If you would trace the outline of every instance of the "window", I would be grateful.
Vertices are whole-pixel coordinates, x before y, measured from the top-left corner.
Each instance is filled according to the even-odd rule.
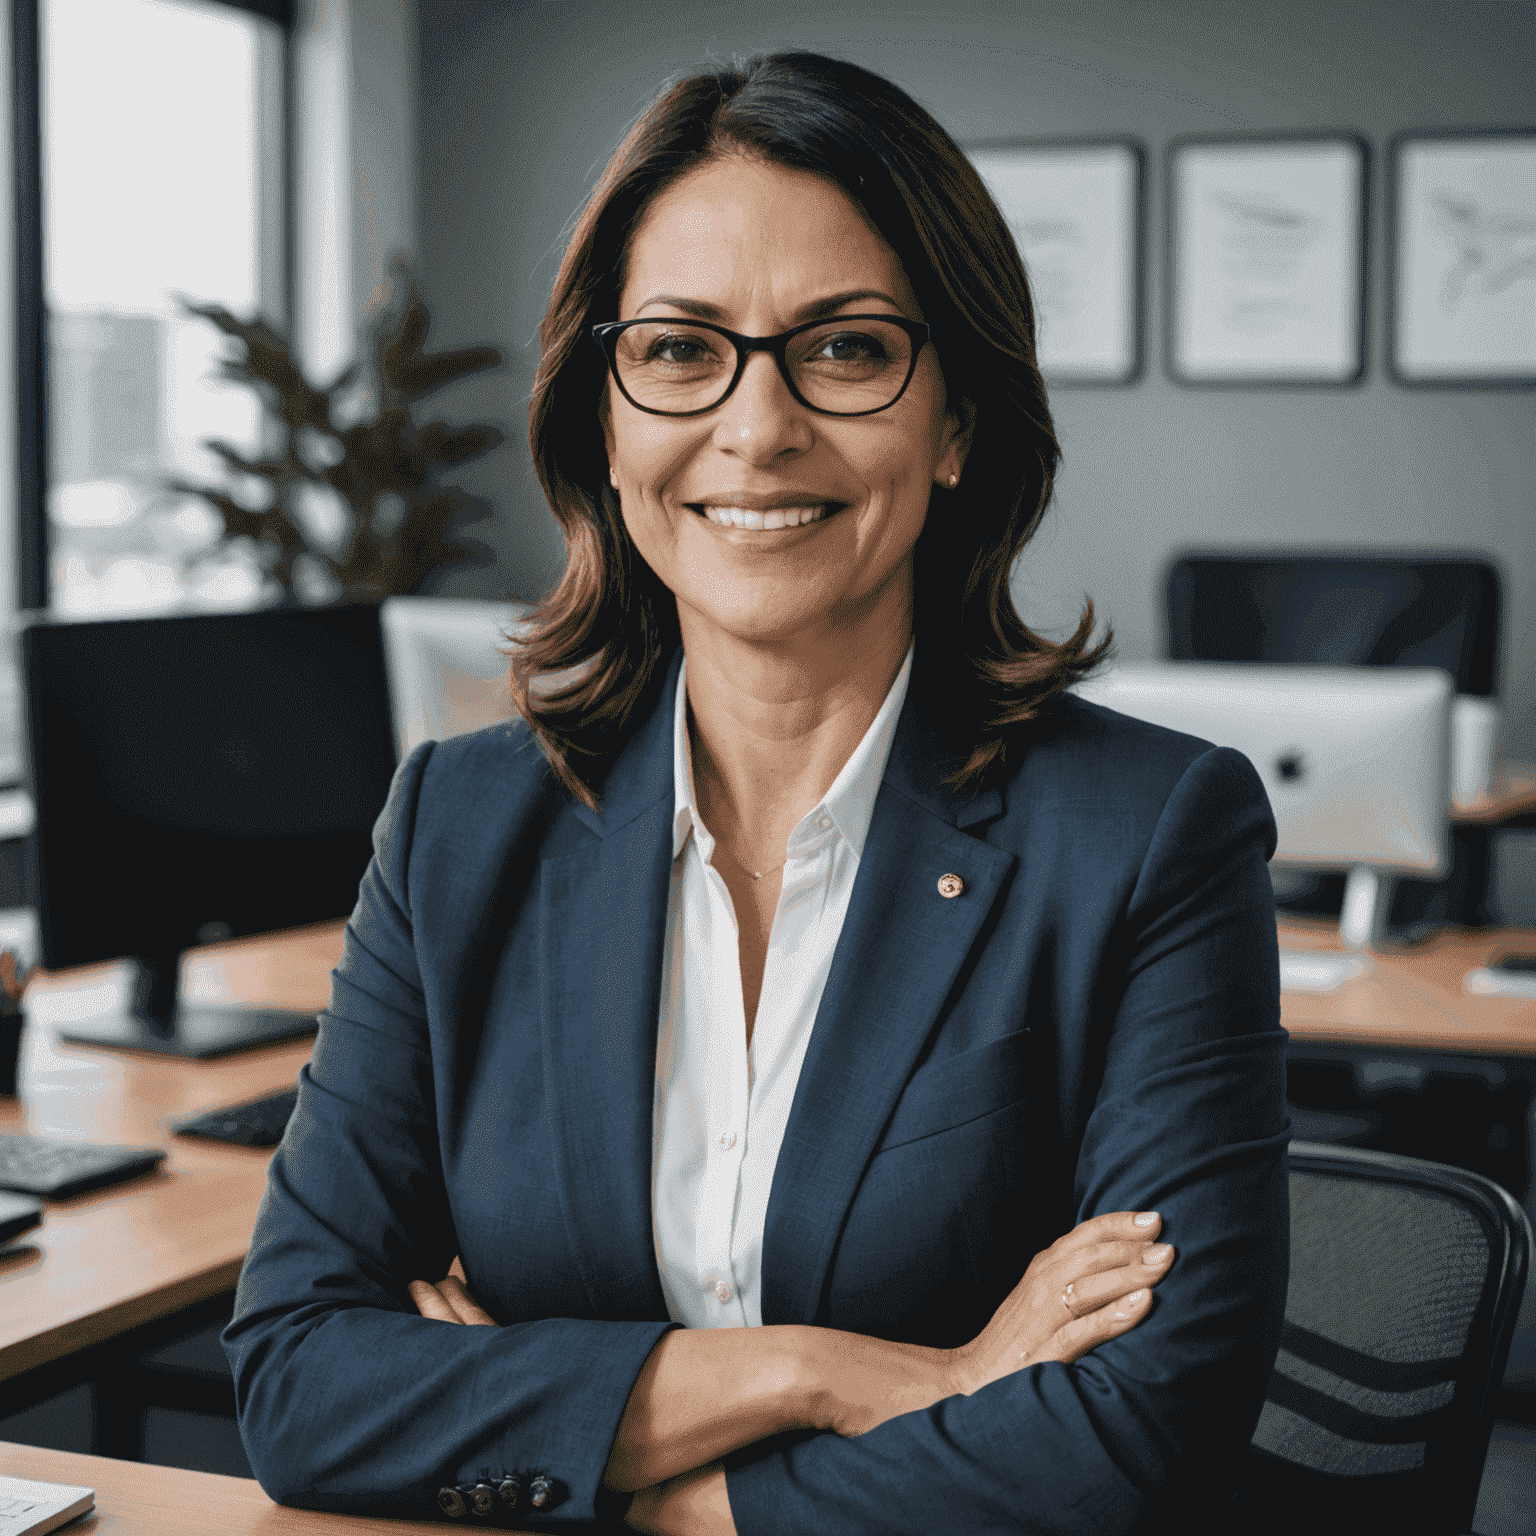
[[[47,318],[47,602],[54,610],[83,616],[252,604],[262,584],[254,563],[231,556],[207,567],[191,560],[217,537],[222,523],[206,502],[165,488],[169,479],[222,484],[221,463],[200,444],[221,437],[248,451],[260,449],[261,413],[249,391],[215,377],[224,340],[210,323],[182,314],[180,297],[284,322],[284,35],[280,24],[234,5],[195,0],[38,0],[42,279]]]

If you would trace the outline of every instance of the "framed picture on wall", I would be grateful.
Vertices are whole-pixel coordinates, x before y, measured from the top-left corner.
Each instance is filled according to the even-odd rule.
[[[1354,134],[1271,139],[1189,139],[1176,142],[1169,149],[1168,267],[1168,369],[1182,384],[1351,385],[1364,376],[1367,144]]]
[[[1129,139],[1056,141],[997,141],[967,145],[966,151],[1000,206],[1023,258],[1036,308],[1038,357],[1046,381],[1056,384],[1127,384],[1136,378],[1142,367],[1142,282],[1144,151]]]
[[[1521,387],[1536,385],[1536,131],[1470,130],[1461,132],[1405,133],[1393,140],[1390,187],[1392,293],[1389,356],[1393,377],[1407,385]]]

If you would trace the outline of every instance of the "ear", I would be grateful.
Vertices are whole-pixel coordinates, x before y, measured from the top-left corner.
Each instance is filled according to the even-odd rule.
[[[951,475],[959,478],[969,451],[976,423],[977,413],[974,403],[967,399],[961,398],[954,401],[946,413],[940,454],[935,464],[934,483],[948,487]]]

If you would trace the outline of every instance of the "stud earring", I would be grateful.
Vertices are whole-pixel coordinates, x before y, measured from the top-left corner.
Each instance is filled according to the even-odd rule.
[[[958,479],[957,474],[951,473],[948,477],[948,485],[951,489],[956,486]]]

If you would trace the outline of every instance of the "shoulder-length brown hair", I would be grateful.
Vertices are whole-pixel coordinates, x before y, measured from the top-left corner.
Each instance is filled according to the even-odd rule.
[[[565,575],[535,611],[512,661],[513,698],[565,786],[592,807],[605,769],[655,698],[679,635],[675,600],[633,546],[611,488],[599,412],[607,370],[589,328],[617,317],[628,242],[651,200],[681,174],[723,153],[743,152],[828,178],[844,191],[898,255],[933,335],[952,404],[973,412],[974,431],[960,487],[935,490],[915,552],[915,624],[920,665],[943,676],[947,711],[964,749],[952,781],[963,790],[980,787],[1023,722],[1100,660],[1108,640],[1089,648],[1095,618],[1090,600],[1073,635],[1056,645],[1025,626],[1010,597],[1009,572],[1046,511],[1060,455],[1036,358],[1034,313],[1024,268],[1008,228],[973,166],[943,128],[898,86],[851,63],[797,51],[695,74],[668,88],[637,121],[614,154],[575,225],[541,329],[541,357],[529,410],[533,462],[568,545]]]

